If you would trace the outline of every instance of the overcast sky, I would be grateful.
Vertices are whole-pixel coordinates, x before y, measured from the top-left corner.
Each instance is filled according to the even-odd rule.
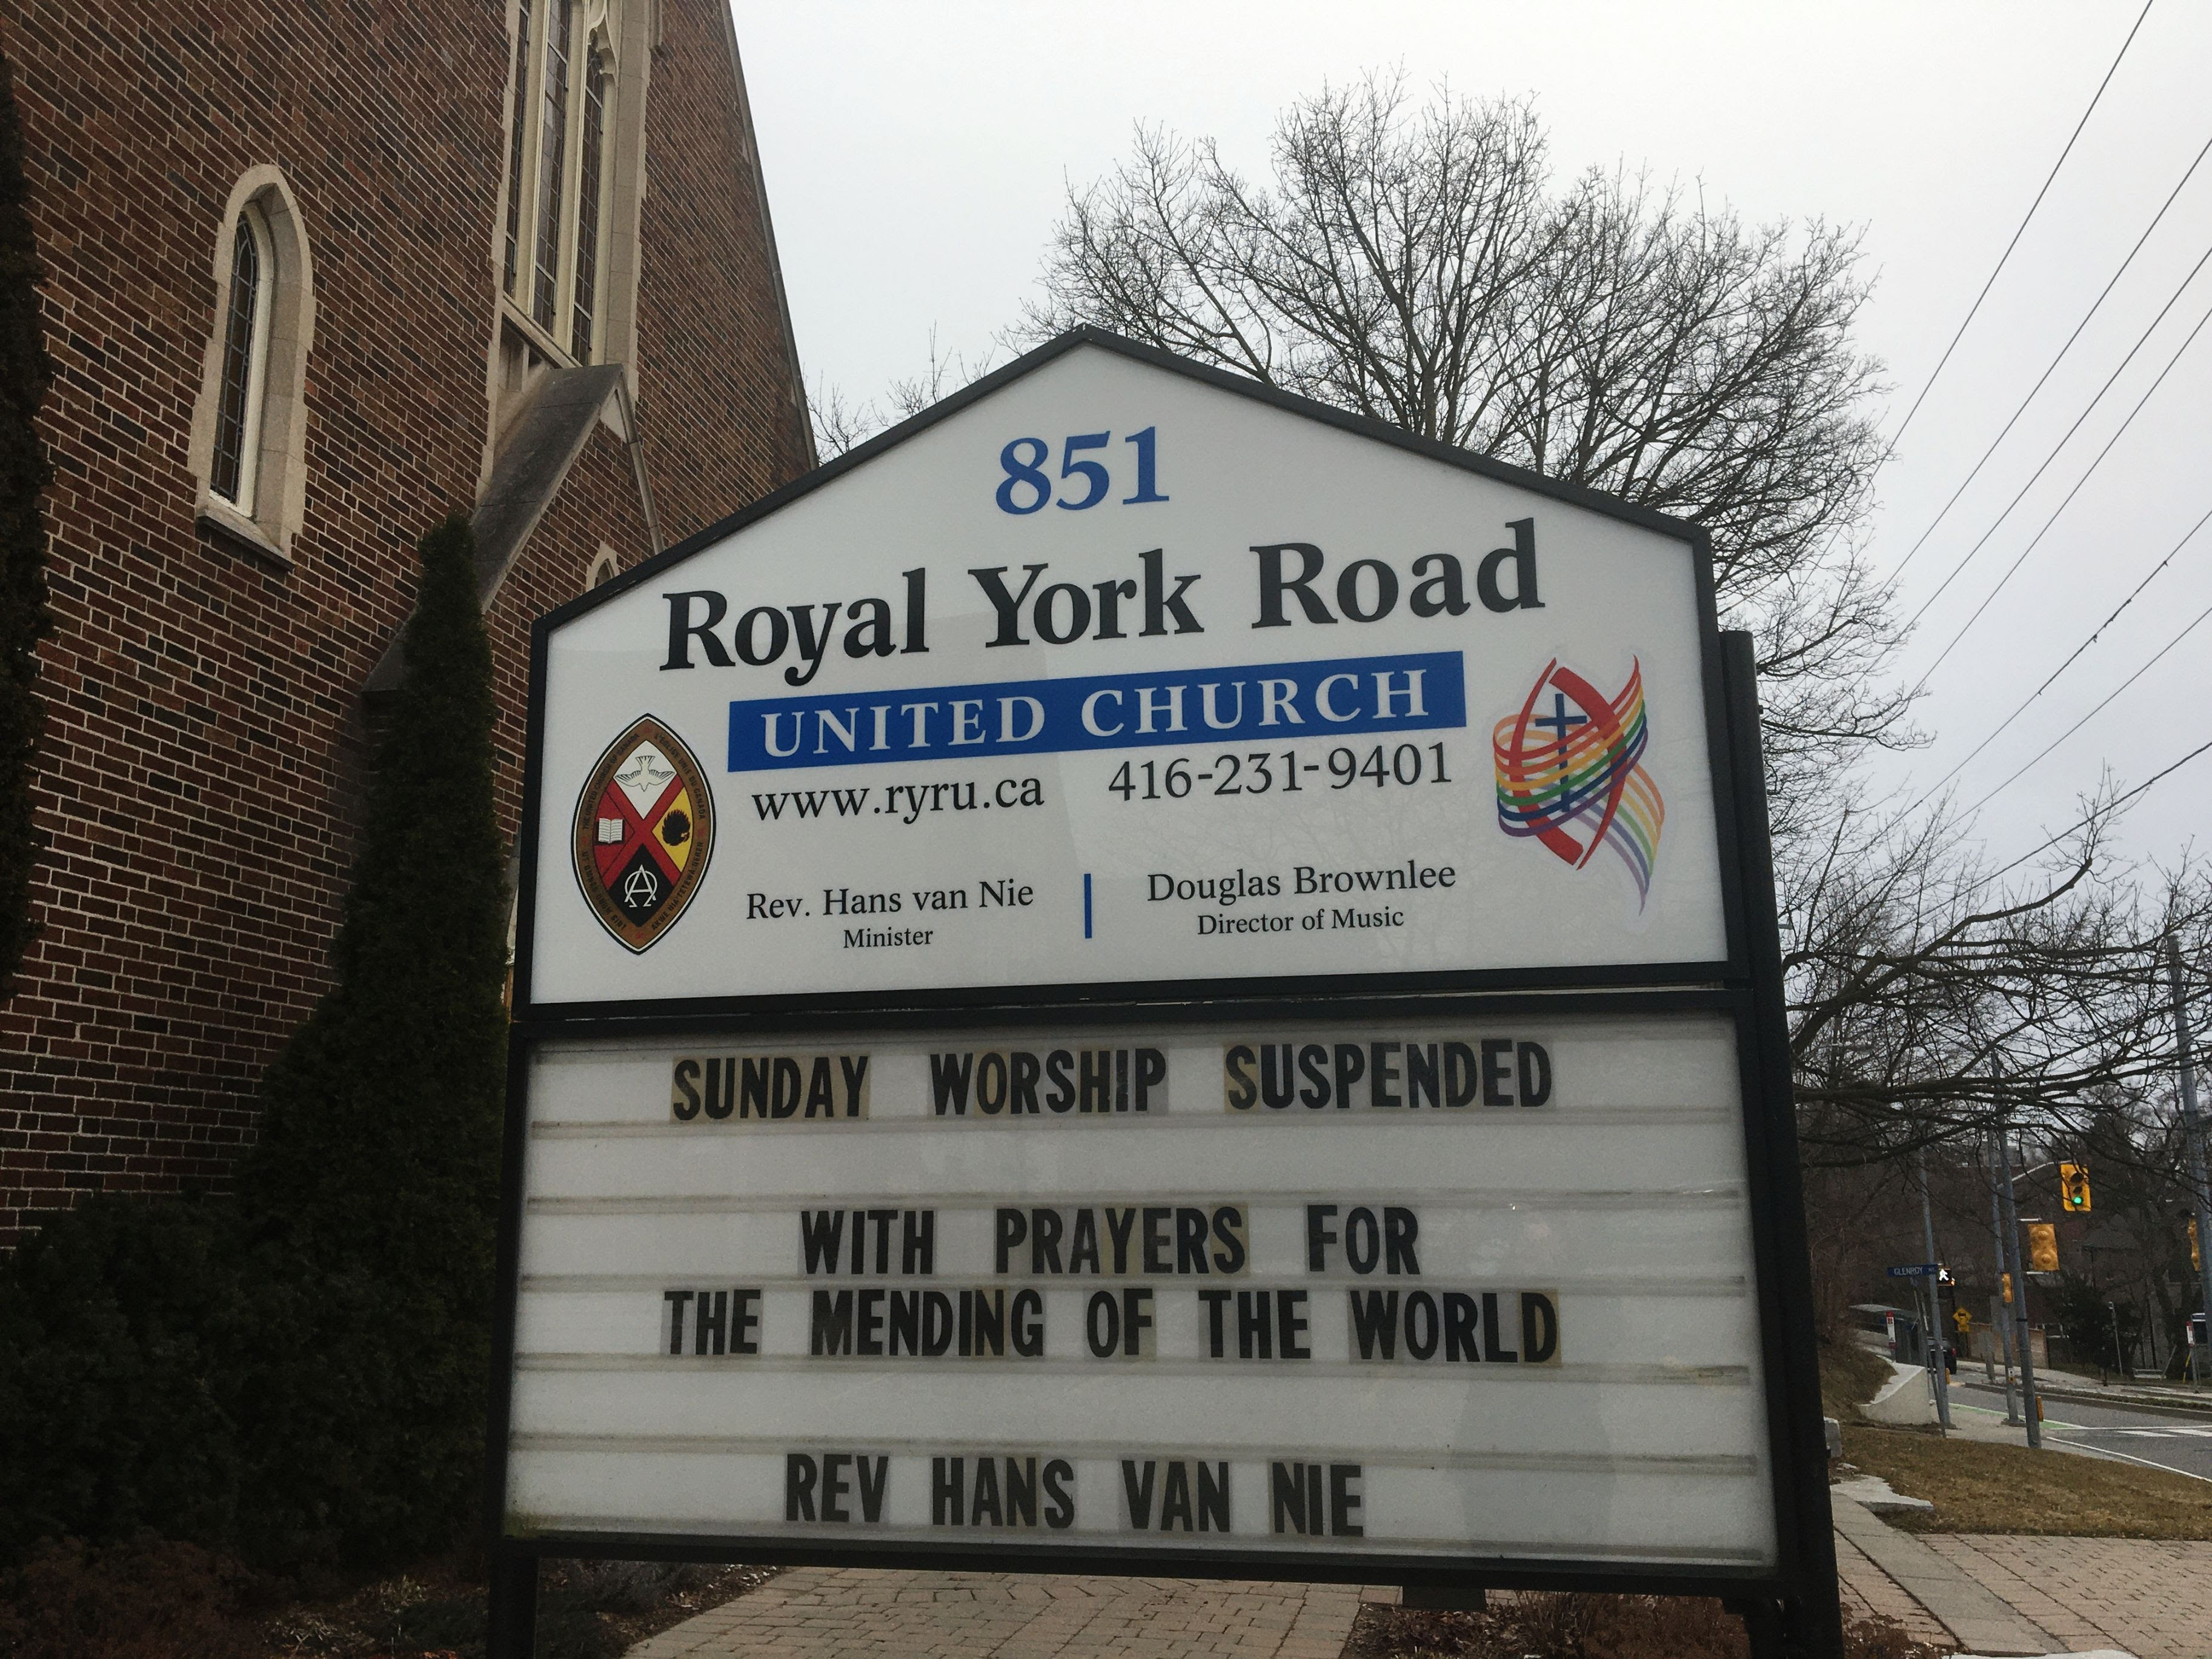
[[[1888,365],[1887,431],[1918,395],[2133,24],[2140,3],[1782,4],[1233,3],[1125,0],[1111,7],[735,0],[734,8],[800,354],[810,381],[864,399],[924,366],[933,326],[941,350],[981,356],[1030,293],[1064,194],[1124,156],[1139,119],[1212,137],[1247,171],[1261,173],[1275,112],[1297,96],[1377,66],[1477,95],[1534,94],[1560,173],[1620,164],[1697,183],[1753,220],[1820,217],[1860,225],[1875,291],[1859,326],[1861,347]],[[1880,481],[1873,551],[1895,568],[2024,398],[2211,135],[2212,5],[2157,0],[2063,170]],[[1981,742],[2212,506],[2212,326],[2206,327],[1998,597],[1930,677],[1917,716],[1933,744],[1876,774],[1911,801]],[[1919,608],[1998,518],[2212,243],[2212,160],[2207,160],[2028,412],[1899,578],[1905,614]],[[2002,862],[2073,822],[2105,771],[2131,787],[2212,737],[2212,620],[1978,812],[1978,831]],[[2212,267],[2188,288],[2057,459],[1932,606],[1896,666],[1917,682],[2063,501],[2212,305]],[[1958,775],[1963,803],[1977,800],[2103,699],[2212,604],[2210,525],[2075,665]],[[2124,844],[2130,856],[2172,863],[2212,802],[2211,753],[2152,790],[2131,812]]]

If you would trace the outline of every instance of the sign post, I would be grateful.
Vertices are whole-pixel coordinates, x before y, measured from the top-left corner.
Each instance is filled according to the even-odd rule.
[[[543,621],[535,638],[504,1206],[492,1525],[504,1591],[493,1651],[526,1653],[529,1576],[512,1565],[548,1553],[1393,1581],[1431,1592],[1515,1586],[1719,1595],[1744,1614],[1758,1653],[1841,1651],[1749,639],[1718,634],[1702,532],[1082,330]]]

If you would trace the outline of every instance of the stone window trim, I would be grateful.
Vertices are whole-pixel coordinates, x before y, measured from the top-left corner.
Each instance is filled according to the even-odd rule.
[[[493,268],[499,320],[489,374],[495,435],[511,422],[538,369],[634,361],[636,342],[637,240],[644,179],[644,110],[659,18],[651,0],[507,0],[510,61],[500,161],[507,172],[494,239]],[[549,57],[566,42],[567,72],[559,77],[564,129],[548,142]],[[574,319],[580,281],[588,288],[589,340],[579,344]],[[600,75],[601,106],[589,108],[593,70]],[[599,125],[599,151],[587,155],[586,125]],[[543,170],[552,161],[561,168],[556,189]],[[592,248],[579,250],[579,229],[592,234]],[[587,182],[597,186],[588,209],[580,198]],[[510,226],[518,257],[507,258]],[[552,273],[550,284],[539,282],[539,266]]]
[[[620,572],[620,560],[615,550],[603,540],[599,544],[597,556],[592,561],[586,577],[586,591],[595,589],[611,580]]]
[[[283,568],[292,565],[292,544],[302,522],[305,498],[306,369],[316,322],[312,255],[298,201],[279,167],[269,163],[247,169],[234,185],[213,240],[214,305],[186,452],[195,494],[194,516],[200,526]],[[217,493],[213,484],[233,310],[233,265],[241,220],[250,225],[263,258],[254,349],[259,359],[248,380],[256,407],[247,410],[243,425],[252,451],[241,471],[240,504]]]

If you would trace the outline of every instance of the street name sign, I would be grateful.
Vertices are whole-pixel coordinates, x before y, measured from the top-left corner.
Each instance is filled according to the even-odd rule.
[[[1936,1278],[1942,1272],[1939,1263],[1924,1263],[1888,1267],[1887,1270],[1887,1276],[1899,1279],[1913,1278]]]
[[[606,1553],[1688,1590],[1729,1595],[1823,1650],[1834,1591],[1747,647],[1719,635],[1701,532],[1082,330],[544,619],[536,632],[523,830],[495,1438],[501,1554]]]

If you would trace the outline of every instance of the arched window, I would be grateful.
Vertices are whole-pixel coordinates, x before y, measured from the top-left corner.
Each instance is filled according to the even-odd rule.
[[[642,104],[657,15],[647,0],[510,0],[514,53],[507,143],[507,191],[499,256],[504,317],[501,386],[519,390],[540,366],[623,360],[633,349],[635,259],[630,256],[642,179]]]
[[[619,573],[618,557],[611,548],[602,543],[598,554],[592,564],[587,577],[587,589],[594,589],[611,580]]]
[[[209,481],[210,490],[250,518],[253,513],[258,447],[265,397],[274,260],[264,217],[258,208],[249,204],[236,217],[213,461]]]
[[[601,218],[606,82],[606,53],[596,40],[589,48],[584,88],[577,200],[574,276],[572,283],[571,351],[580,363],[592,361]]]
[[[298,208],[279,170],[266,166],[251,170],[234,187],[216,242],[215,266],[216,308],[191,434],[189,458],[200,486],[196,514],[201,523],[257,551],[287,562],[304,503],[305,368],[313,328],[313,270]]]

